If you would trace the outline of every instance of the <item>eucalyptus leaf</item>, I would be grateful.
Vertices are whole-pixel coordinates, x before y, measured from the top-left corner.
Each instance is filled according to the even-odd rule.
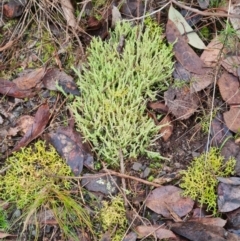
[[[179,12],[171,5],[169,10],[169,14],[168,16],[170,20],[174,23],[182,35],[186,34],[188,38],[188,43],[192,46],[198,49],[205,49],[206,47],[204,43],[197,34],[187,22],[180,12]]]

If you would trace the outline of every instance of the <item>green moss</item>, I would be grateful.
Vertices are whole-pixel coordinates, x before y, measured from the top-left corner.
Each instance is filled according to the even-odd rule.
[[[24,226],[22,232],[26,231],[29,222],[35,225],[36,236],[34,240],[38,240],[40,233],[39,217],[38,212],[43,210],[50,211],[57,222],[66,240],[79,240],[77,229],[82,229],[87,227],[90,232],[93,232],[91,226],[91,222],[88,214],[84,208],[80,198],[77,195],[71,196],[70,188],[73,186],[69,180],[60,178],[59,176],[72,176],[71,171],[69,167],[52,146],[47,147],[43,141],[37,141],[33,147],[23,148],[18,152],[14,153],[6,162],[6,167],[10,167],[6,172],[6,176],[1,176],[0,185],[0,198],[9,202],[17,205],[17,207],[22,209],[22,216],[19,218],[24,221]],[[13,220],[12,227],[16,226],[15,222],[19,223],[19,219]],[[0,226],[1,224],[1,211],[0,213]]]
[[[4,209],[3,210],[1,206],[0,208],[0,231],[6,231],[9,227],[9,223],[7,219],[7,213]]]
[[[44,29],[44,31],[41,37],[41,40],[36,43],[36,50],[38,54],[38,56],[41,60],[44,64],[45,63],[54,56],[54,52],[56,51],[56,47],[53,40],[52,39],[48,31]]]
[[[106,5],[106,1],[104,0],[93,0],[92,3],[94,8],[98,8],[104,5],[105,3]]]
[[[152,176],[149,176],[147,180],[151,182],[155,179],[154,176],[150,175]]]
[[[99,217],[99,221],[101,224],[104,232],[108,231],[112,236],[111,239],[113,241],[119,241],[123,239],[124,233],[126,232],[128,221],[127,223],[126,212],[124,205],[124,200],[119,196],[115,196],[117,197],[113,197],[111,202],[108,202],[104,201],[103,203],[103,207],[100,212]]]
[[[226,1],[224,0],[210,0],[209,7],[214,8],[216,8],[226,5]]]
[[[6,22],[3,26],[3,31],[11,31],[12,32],[14,27],[16,26],[17,22],[17,20],[15,19],[10,19],[7,21]],[[3,37],[5,36],[4,34]]]
[[[51,145],[47,151],[44,141],[39,141],[35,143],[34,147],[22,148],[21,151],[14,153],[6,162],[6,167],[10,167],[7,171],[5,176],[1,176],[0,185],[0,198],[11,202],[15,202],[19,208],[23,208],[35,201],[35,195],[39,193],[45,186],[54,186],[54,188],[58,190],[65,189],[69,189],[71,185],[69,181],[56,178],[56,176],[71,176],[71,170],[64,161],[58,154],[54,148]],[[51,177],[52,174],[55,177]]]
[[[147,100],[154,100],[157,92],[167,89],[168,81],[173,69],[172,54],[172,46],[168,46],[164,44],[161,35],[162,31],[160,27],[152,29],[146,28],[143,34],[140,34],[138,26],[132,26],[126,22],[116,24],[115,31],[111,33],[111,37],[108,42],[104,42],[97,38],[93,39],[90,46],[87,51],[88,55],[88,65],[83,66],[83,73],[77,72],[79,77],[77,83],[81,91],[82,95],[76,98],[70,105],[70,109],[73,111],[78,128],[83,133],[86,140],[92,143],[99,158],[107,161],[111,166],[119,166],[119,152],[122,152],[124,159],[129,158],[136,158],[141,154],[147,153],[147,149],[154,141],[158,136],[160,126],[156,127],[153,121],[145,112]],[[123,50],[120,54],[117,50],[123,36],[125,38]]]
[[[210,31],[208,27],[206,26],[203,27],[199,30],[201,31],[199,31],[202,37],[208,40],[210,36]]]
[[[224,162],[224,158],[219,154],[219,149],[215,148],[211,148],[208,153],[205,153],[194,159],[190,166],[187,170],[182,172],[182,182],[179,186],[184,189],[183,196],[189,196],[193,199],[197,199],[201,205],[206,204],[207,206],[207,210],[211,210],[215,215],[217,212],[217,200],[216,189],[218,182],[217,177],[222,176],[220,177],[225,177],[229,175],[234,173],[234,167],[236,162],[234,159],[230,159],[225,165]]]
[[[6,63],[8,68],[3,72],[2,70],[0,73],[0,77],[7,79],[11,79],[16,77],[16,75],[23,71],[23,67],[19,67],[19,63],[27,64],[27,68],[34,68],[44,65],[42,64],[48,62],[48,64],[53,63],[55,64],[53,57],[56,51],[56,44],[53,39],[49,32],[49,30],[43,27],[39,31],[39,25],[34,23],[29,25],[25,32],[21,36],[18,42],[14,45],[15,51],[13,52],[9,49],[4,52],[4,60]],[[34,53],[34,55],[37,55],[37,61],[34,56],[34,60],[32,60],[31,53]],[[38,29],[38,31],[35,30]]]
[[[184,87],[189,85],[189,83],[187,81],[178,79],[175,79],[173,84],[172,87],[178,89],[180,89]]]

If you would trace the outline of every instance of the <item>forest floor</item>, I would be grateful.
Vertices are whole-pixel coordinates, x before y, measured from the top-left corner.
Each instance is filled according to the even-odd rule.
[[[239,53],[239,1],[202,0],[184,1],[171,0],[167,1],[144,0],[108,1],[96,0],[80,1],[10,0],[1,2],[0,23],[0,184],[0,238],[6,240],[105,240],[132,240],[240,240],[240,178],[240,155],[239,136],[240,132]]]

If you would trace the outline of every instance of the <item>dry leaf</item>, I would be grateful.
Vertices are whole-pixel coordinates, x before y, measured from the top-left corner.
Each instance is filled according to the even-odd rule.
[[[169,208],[180,217],[182,217],[189,213],[192,210],[194,203],[193,199],[182,197],[181,192],[183,191],[179,188],[174,186],[168,185],[169,186],[164,186],[154,189],[147,198],[146,201],[146,206],[155,212],[162,215],[167,218],[171,218],[171,215],[169,211]]]
[[[157,226],[157,225],[150,226],[146,226],[140,225],[142,226],[137,226],[135,229],[138,235],[138,238],[143,238],[148,236],[152,236],[156,237],[161,240],[163,239],[176,238],[176,235],[171,231],[167,229],[163,228],[162,229],[162,225]]]
[[[240,19],[238,18],[230,18],[230,21],[234,29],[235,29],[238,36],[240,39]],[[230,12],[231,14],[235,14],[239,15],[240,13],[240,5],[239,3],[233,4],[232,5],[232,1],[231,0]]]
[[[1,52],[9,48],[13,45],[14,41],[12,40],[11,40],[7,42],[4,46],[0,47],[0,52]]]
[[[33,89],[29,90],[23,90],[19,89],[15,83],[11,81],[5,80],[0,78],[0,93],[7,96],[11,96],[16,98],[20,98],[33,97],[36,93]]]
[[[207,47],[203,52],[200,58],[204,61],[205,65],[209,67],[215,67],[217,64],[219,57],[220,52],[223,47],[223,44],[219,41],[219,37],[215,37],[215,38],[211,40]]]
[[[70,0],[61,0],[61,6],[68,25],[74,28],[77,28],[77,23],[74,13],[74,9]]]
[[[218,79],[218,84],[221,95],[224,101],[226,101],[229,105],[233,105],[240,104],[240,97],[239,82],[238,78],[230,74],[225,71],[221,76],[219,80]]]
[[[76,84],[74,81],[73,77],[67,74],[63,71],[58,70],[60,69],[54,68],[50,68],[52,69],[48,69],[42,80],[44,87],[50,90],[58,90],[57,85],[63,89],[66,94],[71,94],[77,96],[81,95]]]
[[[221,218],[212,218],[206,217],[203,217],[199,218],[193,218],[188,221],[198,222],[206,225],[211,225],[220,227],[224,227],[226,224],[227,222],[228,221]]]
[[[197,110],[199,103],[199,99],[196,93],[191,93],[189,88],[186,86],[182,88],[171,88],[171,87],[165,92],[164,93],[164,98],[165,102],[168,107],[170,112],[177,118],[182,120],[187,119]]]
[[[221,62],[223,63],[221,63],[224,68],[229,72],[238,77],[240,76],[240,57],[238,56],[231,56],[226,58]]]
[[[32,140],[36,139],[39,135],[41,135],[45,128],[49,120],[50,114],[50,112],[48,104],[42,104],[44,105],[40,106],[36,114],[34,119],[34,123],[30,126],[29,127],[26,133],[23,137],[17,144],[13,149],[12,152],[17,151],[21,148],[29,144]]]
[[[25,134],[29,128],[30,125],[31,127],[34,122],[34,118],[33,116],[25,115],[23,116],[22,116],[17,120],[16,127],[18,127],[18,131],[24,132],[22,133]]]
[[[13,81],[20,90],[28,90],[37,86],[40,82],[45,74],[45,68],[41,68],[34,70],[28,73],[29,74],[22,75],[22,76],[15,79]]]
[[[209,225],[205,225],[200,223],[194,222],[192,222],[188,221],[190,222],[174,223],[172,224],[170,228],[173,232],[178,234],[192,241],[205,241],[209,240],[216,241],[239,241],[239,239],[237,235],[226,231],[224,228],[216,226]]]
[[[177,59],[183,66],[185,68],[189,71],[196,74],[202,75],[206,73],[206,69],[204,67],[204,63],[188,44],[178,30],[174,24],[171,20],[168,20],[166,28],[166,35],[168,42],[173,43],[174,43],[174,48],[173,48],[175,56]]]
[[[7,237],[17,237],[17,235],[13,235],[6,233],[0,232],[0,239],[3,239]]]
[[[82,137],[80,133],[76,131],[71,127],[61,127],[56,131],[58,132],[52,132],[46,135],[46,139],[52,144],[60,155],[62,157],[66,160],[67,164],[71,167],[72,172],[77,176],[81,173],[83,168],[83,164],[85,164],[89,168],[93,169],[93,156],[91,152],[91,150],[87,143],[83,143]]]
[[[214,76],[212,74],[212,70],[210,69],[208,69],[204,75],[192,74],[192,82],[190,86],[190,91],[191,93],[198,92],[204,89],[214,82]]]
[[[172,21],[175,25],[179,31],[181,35],[186,34],[186,35],[188,39],[188,44],[189,44],[198,49],[205,49],[206,47],[204,43],[197,34],[187,22],[180,12],[179,12],[171,5],[169,9],[168,15],[168,19]]]
[[[234,210],[240,207],[240,185],[234,185],[223,183],[219,183],[218,188],[218,192],[217,190],[218,196],[218,207],[220,212],[229,212]]]
[[[150,108],[156,112],[161,113],[165,113],[166,115],[168,111],[168,107],[162,102],[160,101],[156,101],[154,102],[149,102],[148,104],[148,108]]]
[[[121,14],[117,7],[115,6],[113,6],[112,9],[112,24],[111,24],[113,28],[115,26],[116,24],[116,23],[122,19]]]
[[[24,10],[24,8],[26,4],[26,3],[27,2],[23,1],[10,0],[10,1],[4,4],[3,6],[3,10],[2,10],[5,17],[12,19],[18,17],[20,17],[22,14]]]
[[[235,133],[238,133],[240,130],[240,109],[239,107],[235,107],[231,106],[229,111],[228,111],[223,114],[224,120],[226,124],[226,125],[229,129]]]

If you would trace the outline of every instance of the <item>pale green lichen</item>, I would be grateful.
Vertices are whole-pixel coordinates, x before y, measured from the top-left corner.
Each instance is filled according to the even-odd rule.
[[[215,215],[217,212],[217,198],[216,189],[218,182],[217,177],[225,177],[230,175],[234,173],[234,168],[236,163],[235,159],[231,158],[224,165],[224,157],[220,156],[219,149],[215,148],[211,148],[209,152],[205,153],[194,159],[186,171],[182,171],[182,182],[179,186],[184,189],[183,196],[189,196],[193,199],[198,201],[202,206],[203,204],[207,205],[207,210],[211,210]]]
[[[132,26],[126,22],[116,24],[115,30],[111,34],[109,41],[104,42],[98,38],[93,39],[90,46],[87,51],[88,57],[88,64],[83,66],[83,73],[77,72],[79,78],[77,83],[81,91],[81,96],[76,98],[70,105],[70,108],[74,114],[77,126],[84,136],[84,139],[91,142],[98,157],[113,166],[119,165],[119,154],[121,153],[124,159],[129,158],[135,158],[142,154],[147,153],[147,149],[154,141],[158,136],[160,126],[156,127],[153,120],[146,114],[146,104],[147,100],[154,100],[156,96],[157,91],[166,89],[173,69],[172,54],[172,46],[168,46],[162,42],[162,31],[160,27],[151,28],[147,26],[142,34],[138,26]],[[122,51],[118,51],[122,41],[124,42]]]
[[[34,147],[22,148],[19,152],[15,152],[12,156],[8,158],[5,165],[10,168],[6,171],[6,175],[0,177],[0,198],[17,204],[18,208],[22,208],[34,202],[36,194],[40,191],[46,186],[51,186],[58,190],[71,188],[70,181],[57,178],[57,176],[71,176],[71,169],[58,154],[53,146],[49,146],[47,150],[44,141],[39,141],[35,143]]]
[[[111,240],[114,241],[119,241],[123,239],[124,234],[126,231],[128,222],[126,216],[126,212],[123,199],[119,196],[117,196],[112,198],[111,202],[108,202],[104,201],[103,203],[103,207],[100,211],[99,216],[99,221],[101,224],[104,232],[108,231],[112,236],[111,235]]]

